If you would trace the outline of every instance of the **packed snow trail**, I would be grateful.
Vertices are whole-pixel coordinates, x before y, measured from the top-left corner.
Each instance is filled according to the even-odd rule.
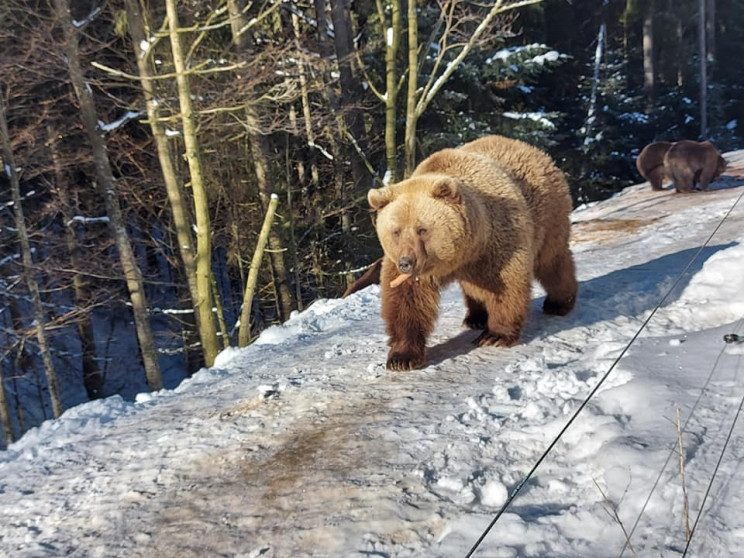
[[[743,190],[735,165],[709,192],[685,196],[638,186],[574,214],[574,249],[581,286],[576,310],[565,318],[542,315],[538,290],[522,343],[513,349],[477,348],[471,344],[478,332],[460,330],[464,309],[457,286],[446,290],[425,369],[398,374],[385,371],[386,339],[379,315],[379,290],[375,285],[346,299],[319,301],[281,326],[270,328],[248,349],[223,351],[214,368],[200,372],[176,389],[142,396],[134,404],[115,397],[70,409],[58,420],[44,423],[0,455],[0,556],[270,557],[464,556],[505,500],[637,330]],[[744,390],[741,380],[742,346],[723,344],[723,334],[739,331],[744,307],[744,205],[736,208],[628,353],[484,541],[475,556],[619,557],[626,542],[622,528],[610,511],[615,509],[638,555],[680,556],[684,545],[681,486],[674,451],[677,442],[676,409],[682,410],[690,512],[694,518]],[[739,551],[744,522],[740,509],[744,493],[740,465],[744,442],[739,428],[734,435],[691,546],[692,555],[733,556]]]

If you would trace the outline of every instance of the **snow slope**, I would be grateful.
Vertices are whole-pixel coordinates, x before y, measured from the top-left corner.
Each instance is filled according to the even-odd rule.
[[[456,286],[444,293],[439,323],[430,343],[427,368],[403,374],[385,371],[386,339],[379,315],[379,290],[375,285],[344,300],[321,300],[283,325],[269,329],[248,349],[223,351],[215,368],[201,371],[175,390],[141,395],[134,404],[115,397],[79,406],[31,431],[0,456],[0,556],[134,557],[362,557],[465,556],[505,501],[671,288],[668,298],[473,554],[484,557],[631,556],[624,530],[637,556],[681,556],[685,549],[683,492],[679,465],[676,411],[680,411],[690,525],[696,525],[688,552],[695,556],[737,556],[744,536],[743,422],[736,423],[700,518],[695,522],[744,393],[742,366],[743,344],[725,344],[723,334],[744,332],[744,201],[737,204],[709,241],[710,236],[744,191],[744,152],[726,155],[735,164],[709,192],[683,196],[636,185],[611,199],[574,212],[574,250],[581,283],[577,309],[566,318],[543,316],[539,289],[522,345],[509,349],[473,347],[476,332],[460,330],[464,309]]]

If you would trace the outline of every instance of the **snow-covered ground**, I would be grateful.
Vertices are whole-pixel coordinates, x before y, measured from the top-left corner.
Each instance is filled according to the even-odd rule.
[[[346,299],[319,301],[284,325],[266,330],[251,348],[225,351],[214,368],[202,371],[174,390],[142,395],[133,404],[116,397],[81,405],[33,430],[0,455],[0,556],[144,557],[464,557],[498,511],[671,288],[659,310],[496,523],[473,555],[482,557],[681,556],[685,548],[685,515],[695,530],[688,550],[691,556],[738,556],[744,542],[744,418],[731,430],[744,394],[743,344],[724,344],[724,334],[744,334],[744,200],[723,220],[744,190],[743,152],[727,155],[735,164],[708,192],[682,196],[640,185],[574,214],[574,249],[581,286],[576,311],[564,318],[542,315],[539,290],[522,344],[512,349],[476,348],[470,343],[478,333],[459,329],[464,312],[457,287],[447,290],[424,370],[393,374],[383,368],[387,350],[376,285]],[[685,514],[678,445],[676,410],[680,412],[689,514]]]

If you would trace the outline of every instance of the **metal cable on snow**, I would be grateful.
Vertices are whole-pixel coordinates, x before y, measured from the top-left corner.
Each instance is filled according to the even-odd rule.
[[[534,473],[589,402],[636,340],[658,310],[664,303],[680,282],[693,263],[707,246],[737,205],[744,195],[744,190],[742,192],[728,211],[723,217],[704,243],[695,253],[670,287],[620,353],[603,376],[569,419],[524,478],[517,485],[484,531],[466,555],[465,558],[471,557],[491,530]]]
[[[744,406],[744,396],[742,396],[737,410],[717,462],[712,474],[711,478],[708,484],[697,515],[694,523],[690,531],[689,537],[686,543],[683,554],[683,558],[686,556],[691,542],[698,524],[702,516],[705,505],[713,484],[716,477],[729,443],[732,437],[734,429]]]
[[[620,552],[619,557],[622,557],[625,552],[628,548],[628,542],[633,535],[658,485],[671,459],[677,450],[677,440],[671,446],[667,457],[655,481],[652,486],[644,503],[632,527],[628,533],[628,538],[624,543],[622,550]],[[690,421],[694,415],[694,413],[707,390],[709,384],[718,366],[720,360],[726,349],[725,345],[719,352],[702,388],[692,407],[682,428],[682,432],[685,432]],[[738,331],[744,318],[741,318],[738,323],[736,329]]]

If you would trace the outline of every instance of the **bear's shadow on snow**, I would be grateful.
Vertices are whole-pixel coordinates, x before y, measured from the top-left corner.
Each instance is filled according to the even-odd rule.
[[[644,263],[617,270],[592,279],[580,282],[576,308],[566,317],[545,316],[541,310],[543,297],[534,301],[529,323],[522,341],[527,342],[553,334],[559,331],[576,327],[583,327],[624,316],[637,321],[640,328],[645,312],[655,309],[674,282],[680,279],[660,306],[665,307],[677,300],[694,275],[700,271],[707,260],[715,253],[736,246],[736,241],[702,248],[691,248],[657,258]]]
[[[530,315],[520,344],[546,338],[563,330],[586,326],[623,316],[637,320],[639,328],[645,312],[653,309],[678,277],[679,281],[662,305],[666,306],[677,300],[694,275],[700,271],[708,258],[720,251],[735,246],[735,242],[711,246],[687,249],[581,282],[576,307],[569,315],[562,317],[545,315],[542,311],[543,297],[533,300]],[[436,365],[454,357],[466,354],[477,348],[473,343],[480,331],[464,330],[442,343],[428,347],[428,356],[425,366]],[[463,303],[463,318],[466,312]]]

